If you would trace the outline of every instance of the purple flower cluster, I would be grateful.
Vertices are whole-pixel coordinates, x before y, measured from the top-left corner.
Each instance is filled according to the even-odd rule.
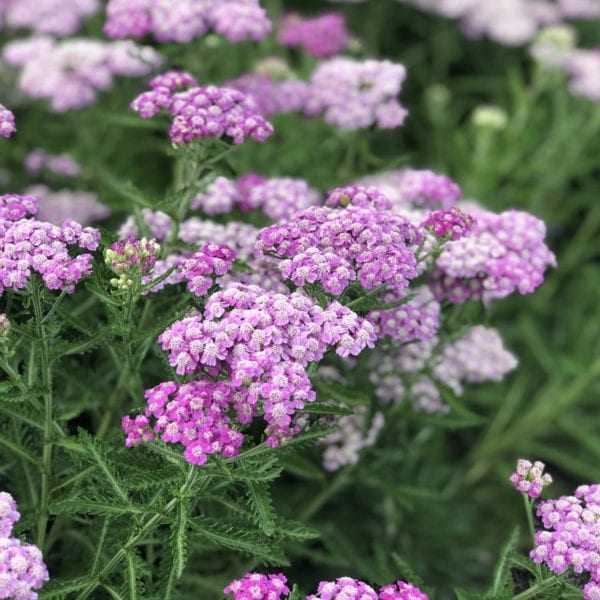
[[[226,245],[212,244],[207,244],[184,261],[181,266],[180,271],[182,280],[186,281],[188,290],[196,296],[202,296],[206,294],[214,282],[213,276],[223,276],[233,268],[233,260],[235,257],[235,252]]]
[[[16,503],[11,495],[6,492],[0,492],[0,598],[10,598],[16,600],[34,600],[38,598],[38,594],[32,590],[41,588],[44,582],[50,578],[41,553],[38,547],[32,544],[23,544],[17,537],[11,537],[13,524],[20,518]]]
[[[82,276],[90,273],[92,266],[92,255],[87,253],[71,257],[67,246],[76,246],[82,249],[93,250],[97,249],[100,233],[96,229],[84,227],[73,221],[66,221],[60,226],[25,217],[36,213],[37,199],[29,196],[3,195],[0,199],[0,294],[7,288],[18,290],[24,288],[33,270],[38,272],[49,289],[59,289],[71,293]]]
[[[173,223],[171,217],[162,211],[153,211],[148,208],[141,208],[141,215],[144,226],[147,227],[152,237],[158,240],[164,240],[171,234]],[[138,227],[133,216],[129,216],[121,226],[118,231],[118,236],[122,239],[129,237],[135,237],[139,235]]]
[[[24,161],[24,168],[29,175],[36,176],[43,168],[55,174],[68,177],[79,177],[82,173],[82,169],[81,165],[66,154],[53,155],[47,153],[43,148],[36,148],[27,154]]]
[[[382,412],[376,412],[370,420],[366,406],[356,406],[352,415],[346,415],[337,419],[336,423],[337,429],[329,434],[321,442],[327,446],[323,454],[323,465],[326,470],[331,471],[337,470],[344,466],[358,463],[360,450],[374,445],[380,432],[384,425],[384,416]]]
[[[595,102],[600,102],[600,48],[596,48],[591,50],[584,50],[580,49],[572,53],[569,57],[566,64],[566,69],[571,77],[569,86],[572,93],[578,95],[582,95]]]
[[[107,21],[103,30],[110,38],[141,37],[151,33],[158,42],[173,41],[183,43],[205,34],[211,29],[234,43],[248,38],[257,41],[263,39],[271,30],[271,24],[264,9],[260,7],[258,0],[179,0],[175,3],[169,0],[109,0],[107,7]]]
[[[269,117],[276,114],[292,112],[302,112],[310,91],[307,83],[297,79],[290,79],[278,80],[266,73],[248,73],[226,83],[226,87],[235,89],[252,98],[255,103],[257,111],[264,117]]]
[[[560,574],[571,568],[577,574],[586,573],[590,574],[590,582],[584,587],[583,598],[587,600],[596,600],[600,591],[600,534],[598,523],[600,516],[600,484],[578,486],[573,496],[562,496],[555,500],[542,501],[537,508],[537,515],[541,519],[544,529],[535,534],[535,548],[529,553],[532,560],[539,564],[544,563],[554,573]]]
[[[332,207],[340,207],[344,208],[350,205],[363,208],[370,208],[378,210],[388,210],[392,208],[392,202],[385,194],[375,187],[366,187],[358,185],[351,185],[331,190],[326,199],[326,205]]]
[[[0,16],[3,16],[6,26],[13,29],[29,28],[37,34],[49,34],[66,37],[75,33],[80,29],[82,21],[87,17],[97,12],[100,7],[98,0],[3,0],[0,7]]]
[[[323,113],[325,122],[350,130],[368,127],[375,124],[381,128],[395,128],[401,125],[409,112],[396,100],[406,75],[405,66],[386,60],[382,61],[372,60],[359,61],[348,58],[337,57],[324,62],[318,66],[311,76],[310,85],[310,94],[306,102],[305,111],[307,115],[317,115]]]
[[[405,289],[400,292],[394,291],[386,291],[378,297],[379,302],[394,304],[404,299],[408,300],[398,306],[373,310],[368,313],[365,318],[374,325],[378,338],[389,337],[403,343],[419,340],[425,340],[433,338],[439,329],[440,305],[434,298],[430,290],[425,285],[411,291],[415,297],[409,297],[409,292]]]
[[[7,138],[16,132],[15,119],[13,113],[1,104],[0,105],[0,136]]]
[[[543,462],[537,461],[533,464],[529,461],[525,459],[518,459],[517,464],[516,471],[510,476],[509,480],[513,487],[522,494],[526,494],[531,498],[539,498],[542,492],[543,488],[552,483],[552,477],[548,474],[543,473],[545,466]]]
[[[238,221],[229,221],[224,225],[211,221],[202,220],[196,217],[192,217],[181,224],[179,234],[179,238],[186,243],[200,245],[200,244],[211,243],[225,244],[232,248],[236,251],[236,256],[243,259],[249,258],[252,254],[258,230],[252,225]]]
[[[473,213],[477,221],[467,237],[446,243],[442,252],[437,260],[430,284],[437,299],[447,299],[455,303],[462,303],[470,299],[488,301],[497,298],[503,298],[516,291],[522,294],[530,293],[543,282],[545,269],[549,266],[556,267],[556,259],[544,242],[546,231],[544,222],[527,212],[512,210],[497,214],[482,210]]]
[[[91,222],[107,218],[111,213],[110,207],[98,202],[97,193],[78,190],[52,190],[44,185],[36,185],[27,187],[24,193],[38,198],[38,207],[37,216],[39,220],[43,220],[56,225],[60,225],[67,220],[73,220],[83,225],[87,225]]]
[[[281,21],[277,39],[280,44],[287,47],[299,47],[310,56],[321,59],[328,58],[348,48],[350,38],[344,17],[341,13],[329,12],[312,18],[305,18],[295,13],[289,13],[284,16]]]
[[[342,577],[332,581],[323,581],[319,584],[317,594],[309,595],[306,600],[428,600],[428,596],[412,584],[402,581],[381,587],[378,593],[370,586],[364,582],[350,577]],[[224,589],[224,593],[233,595],[233,600],[282,600],[291,592],[287,586],[287,579],[283,574],[271,575],[265,575],[257,573],[248,573],[238,580],[234,580]]]
[[[104,253],[105,263],[120,276],[111,280],[111,284],[115,287],[121,290],[131,288],[136,281],[141,282],[141,275],[150,272],[156,262],[156,257],[160,251],[160,247],[154,239],[150,240],[145,239],[127,238],[124,240],[113,243],[110,248],[107,248]]]
[[[229,212],[234,208],[238,208],[245,212],[260,209],[270,218],[274,220],[279,220],[291,217],[294,212],[318,203],[319,199],[319,193],[310,188],[304,180],[288,178],[278,178],[266,179],[254,174],[247,174],[236,180],[230,180],[224,177],[217,177],[214,182],[209,185],[205,193],[199,194],[192,203],[191,208],[196,209],[200,208],[207,215],[221,214]]]
[[[483,383],[487,381],[501,381],[507,373],[517,366],[517,359],[505,349],[501,338],[496,330],[477,325],[471,328],[465,336],[441,346],[437,338],[425,339],[412,343],[394,347],[385,352],[378,352],[373,355],[370,379],[375,388],[375,394],[382,402],[398,402],[408,398],[416,410],[428,412],[447,411],[448,407],[444,404],[436,382],[451,388],[456,395],[463,394],[463,383]]]
[[[151,47],[140,47],[130,41],[112,42],[102,42],[97,40],[72,38],[61,41],[56,41],[48,37],[36,37],[24,40],[17,40],[6,45],[3,52],[3,59],[10,64],[22,68],[19,77],[19,87],[22,93],[31,97],[49,100],[52,112],[62,112],[83,107],[94,102],[98,92],[110,89],[114,76],[124,76],[131,77],[145,75],[162,62],[162,58]]]
[[[224,590],[224,594],[233,594],[233,600],[281,600],[282,593],[286,596],[291,592],[286,584],[288,579],[282,574],[273,574],[265,575],[258,573],[247,573],[241,580],[233,580]]]
[[[237,90],[212,86],[202,87],[195,86],[195,80],[190,74],[177,72],[168,72],[151,80],[151,90],[143,93],[131,102],[131,108],[139,113],[144,118],[153,117],[163,108],[169,111],[174,118],[169,134],[174,145],[180,145],[201,137],[230,137],[236,144],[243,142],[248,135],[259,141],[263,141],[273,133],[273,128],[259,113],[253,100]],[[190,85],[194,85],[183,91],[176,90]]]
[[[179,375],[196,375],[202,383],[208,375],[213,378],[225,375],[238,422],[244,425],[262,413],[267,424],[267,444],[275,446],[301,431],[297,416],[306,402],[311,402],[316,398],[306,371],[308,363],[319,361],[328,349],[333,348],[339,356],[357,355],[366,347],[373,347],[375,338],[372,326],[347,308],[335,302],[322,309],[309,298],[298,293],[287,295],[269,293],[256,286],[233,284],[228,289],[213,294],[206,302],[202,316],[192,316],[176,322],[164,331],[158,340],[169,355],[169,362]]]
[[[290,220],[264,229],[259,232],[255,250],[257,255],[267,254],[281,259],[278,267],[285,278],[291,280],[298,286],[319,282],[325,291],[339,296],[352,281],[358,280],[364,289],[370,290],[383,285],[398,290],[404,288],[417,273],[414,251],[420,240],[420,233],[404,217],[388,211],[382,211],[350,205],[344,209],[334,209],[326,207],[313,207],[295,213]]]
[[[400,581],[395,584],[387,585],[380,588],[378,593],[370,586],[362,581],[347,577],[341,577],[332,582],[320,582],[317,595],[308,595],[307,600],[428,600],[428,596],[412,584]]]
[[[454,207],[448,210],[440,210],[431,212],[420,226],[432,232],[436,237],[457,240],[465,237],[475,224],[475,220],[470,215],[466,214],[458,208]]]

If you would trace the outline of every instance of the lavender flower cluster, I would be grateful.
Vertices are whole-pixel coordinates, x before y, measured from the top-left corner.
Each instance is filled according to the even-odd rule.
[[[84,19],[96,13],[100,7],[99,0],[4,0],[0,5],[0,21],[3,21],[5,26],[12,29],[30,29],[37,34],[49,34],[59,36],[70,36],[79,30]]]
[[[16,130],[14,114],[0,103],[0,136],[7,138],[17,131]]]
[[[401,581],[381,587],[378,592],[365,582],[349,577],[342,577],[332,581],[323,581],[318,584],[318,593],[307,596],[307,600],[428,600],[428,596],[411,583]],[[265,575],[258,573],[248,573],[238,580],[234,580],[225,588],[224,593],[233,595],[233,600],[284,600],[290,592],[287,583],[287,578],[282,574]]]
[[[571,568],[575,574],[589,573],[590,580],[583,588],[583,600],[596,600],[600,595],[600,533],[598,529],[598,517],[600,513],[600,485],[580,485],[571,496],[562,496],[555,500],[542,501],[537,508],[537,514],[545,528],[535,533],[535,546],[530,555],[533,561],[539,564],[544,563],[553,573],[560,574]]]
[[[344,17],[341,13],[333,12],[328,12],[311,18],[304,18],[296,13],[288,13],[284,15],[280,22],[277,40],[281,45],[292,48],[299,47],[307,54],[316,58],[323,59],[331,57],[348,48],[350,38]]]
[[[320,64],[312,74],[310,82],[310,93],[304,108],[307,115],[317,115],[323,112],[323,117],[326,122],[351,130],[363,128],[376,124],[381,128],[395,128],[402,125],[408,111],[396,100],[406,75],[405,66],[386,60],[382,61],[374,60],[358,61],[350,58],[336,57]]]
[[[12,496],[6,492],[0,492],[0,598],[10,598],[16,600],[36,600],[38,595],[34,590],[42,587],[43,583],[50,578],[40,550],[36,545],[23,543],[17,538],[11,536],[13,524],[20,519],[16,503]]]
[[[54,174],[66,177],[77,177],[82,175],[83,170],[81,165],[67,154],[50,154],[42,148],[36,148],[28,153],[24,161],[24,166],[25,170],[28,174],[33,176],[37,175],[44,169]]]
[[[92,257],[88,252],[72,257],[69,253],[69,246],[87,250],[95,250],[98,245],[100,234],[96,229],[82,226],[74,221],[66,221],[60,226],[26,217],[37,212],[37,199],[29,196],[3,195],[0,199],[0,294],[7,288],[18,290],[25,287],[33,271],[40,274],[47,288],[53,290],[58,289],[71,293],[82,276],[91,273]]]
[[[59,41],[47,36],[39,36],[10,42],[3,49],[3,59],[10,65],[21,68],[18,81],[19,90],[26,96],[49,100],[52,112],[63,112],[84,107],[94,102],[98,92],[110,89],[115,76],[135,77],[147,74],[162,62],[162,57],[151,47],[141,47],[130,41],[109,42],[80,38],[72,38]]]
[[[206,215],[211,215],[227,213],[236,208],[244,212],[255,210],[261,210],[270,218],[277,221],[282,219],[289,218],[297,211],[318,203],[320,198],[318,192],[310,188],[304,180],[280,177],[268,179],[255,174],[249,173],[236,180],[230,180],[224,177],[218,177],[208,187],[205,193],[197,195],[191,205],[191,209],[201,209]]]
[[[131,108],[139,113],[144,118],[153,117],[163,108],[169,111],[174,118],[169,134],[173,145],[178,146],[202,137],[218,137],[226,136],[236,143],[242,143],[248,135],[261,142],[273,134],[273,127],[260,115],[255,106],[254,101],[237,90],[212,86],[197,87],[197,82],[190,74],[171,71],[154,78],[150,83],[151,90],[143,93],[131,103]],[[184,91],[176,91],[184,87],[189,87]]]
[[[548,474],[543,473],[545,466],[543,462],[537,461],[533,464],[529,461],[525,459],[518,459],[516,470],[511,476],[509,480],[515,489],[523,494],[527,494],[531,498],[539,498],[542,492],[543,488],[552,483],[552,477]]]
[[[107,18],[104,31],[109,38],[140,37],[150,34],[159,42],[173,41],[183,43],[205,34],[211,29],[232,42],[238,42],[245,39],[260,41],[271,31],[272,26],[264,9],[260,7],[258,0],[228,0],[224,3],[220,0],[178,0],[175,4],[169,0],[109,0],[106,10]]]
[[[305,296],[295,293],[288,296],[270,293],[256,286],[234,284],[226,290],[215,293],[206,302],[202,316],[192,316],[176,322],[160,334],[159,341],[169,355],[169,362],[179,375],[195,375],[197,390],[208,387],[215,402],[208,407],[202,402],[193,405],[203,412],[203,418],[196,417],[193,423],[201,423],[211,414],[216,428],[221,428],[228,420],[227,413],[232,408],[240,425],[248,424],[261,413],[267,423],[265,443],[275,447],[300,432],[302,421],[299,415],[306,402],[312,402],[316,397],[305,367],[320,360],[330,347],[340,356],[357,355],[366,347],[373,347],[375,338],[372,326],[347,308],[334,301],[324,309]],[[163,441],[182,443],[186,448],[194,441],[197,449],[186,453],[186,458],[198,464],[205,462],[207,454],[222,451],[223,445],[219,442],[210,453],[195,435],[190,438],[183,433],[183,427],[193,407],[163,414],[156,414],[151,401],[154,393],[149,391],[145,418],[155,417],[154,432],[164,427],[172,433],[162,435]],[[124,427],[132,443],[140,439],[138,425],[124,419]],[[218,395],[212,388],[211,379],[226,377],[218,383]],[[184,395],[185,402],[193,403],[197,393]],[[207,420],[207,427],[216,435],[212,428],[213,420]],[[203,438],[213,440],[206,431]]]
[[[297,286],[319,282],[326,292],[339,296],[351,282],[356,280],[368,291],[385,284],[391,289],[401,290],[417,275],[415,250],[421,238],[416,228],[405,218],[393,212],[353,205],[350,200],[346,208],[313,207],[295,213],[290,220],[264,229],[259,233],[255,254],[274,256],[281,260],[278,266],[284,278],[292,280]]]

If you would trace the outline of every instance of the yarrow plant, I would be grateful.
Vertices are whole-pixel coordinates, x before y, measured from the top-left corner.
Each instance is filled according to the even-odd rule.
[[[16,130],[15,121],[13,113],[1,104],[0,105],[0,136],[7,138],[17,131]]]

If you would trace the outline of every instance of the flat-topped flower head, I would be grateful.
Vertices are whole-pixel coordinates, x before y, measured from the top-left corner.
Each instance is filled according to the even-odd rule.
[[[224,589],[224,593],[233,597],[233,600],[282,600],[287,597],[290,591],[287,585],[287,578],[282,574],[272,574],[266,575],[258,573],[247,573],[244,577],[238,580],[234,580]]]
[[[340,207],[344,208],[350,205],[366,208],[371,208],[381,210],[388,210],[392,208],[392,203],[382,191],[375,187],[367,187],[356,185],[352,185],[334,189],[329,192],[326,201],[326,205],[332,207]]]
[[[263,118],[252,99],[237,90],[213,86],[199,87],[195,86],[178,92],[173,91],[174,83],[179,87],[189,85],[192,80],[183,73],[178,76],[170,72],[154,80],[150,91],[143,93],[131,102],[130,106],[144,118],[154,117],[162,108],[168,110],[174,118],[169,133],[173,145],[178,146],[203,137],[228,138],[237,144],[242,143],[248,136],[262,142],[273,134],[273,127]]]
[[[373,588],[364,582],[348,577],[341,577],[333,581],[323,581],[318,584],[318,593],[307,596],[307,600],[379,600],[377,594]]]
[[[17,505],[13,497],[8,492],[0,492],[0,538],[5,538],[11,535],[13,524],[20,519],[20,514],[17,510]]]
[[[14,114],[0,103],[0,136],[7,138],[17,131],[16,130]]]
[[[59,226],[27,217],[37,211],[37,199],[27,196],[5,195],[0,197],[0,295],[6,288],[17,290],[24,288],[33,272],[37,272],[48,289],[54,290],[58,289],[71,293],[81,277],[90,273],[92,266],[92,256],[88,253],[78,254],[74,257],[69,254],[69,250],[96,250],[101,233],[92,227],[83,227],[75,221],[65,221]]]
[[[109,0],[106,11],[107,19],[104,30],[108,37],[115,38],[131,37],[138,38],[151,34],[159,42],[173,41],[185,43],[212,30],[234,43],[246,39],[260,41],[270,32],[272,26],[264,9],[260,7],[258,0],[178,0],[174,2],[170,0]]]
[[[350,37],[343,14],[331,11],[318,16],[305,18],[295,13],[288,13],[282,17],[277,38],[280,44],[287,47],[299,47],[310,56],[322,59],[328,58],[348,48]]]
[[[438,238],[457,240],[465,237],[475,224],[475,219],[458,208],[454,207],[448,210],[441,210],[430,213],[427,218],[420,226],[432,232]]]
[[[531,498],[539,498],[544,488],[552,482],[552,477],[548,474],[543,473],[545,466],[543,462],[537,461],[533,464],[529,461],[525,459],[518,459],[517,464],[516,471],[510,476],[509,481],[517,491],[527,495]]]
[[[399,580],[394,584],[383,586],[379,591],[379,600],[428,600],[428,596],[412,583],[406,582]]]
[[[408,111],[396,100],[406,75],[405,66],[386,60],[382,61],[372,60],[359,61],[348,58],[335,57],[320,64],[312,74],[310,82],[310,93],[305,106],[306,114],[315,116],[322,113],[325,122],[350,130],[354,130],[375,125],[381,128],[395,128],[402,125]]]

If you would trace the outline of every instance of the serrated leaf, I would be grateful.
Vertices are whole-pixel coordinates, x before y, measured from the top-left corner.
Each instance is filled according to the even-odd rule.
[[[73,500],[61,500],[51,503],[49,509],[50,513],[55,514],[79,514],[102,515],[151,515],[155,513],[145,506],[130,504],[121,504],[117,502],[100,501],[82,498]]]
[[[288,600],[301,600],[301,597],[300,592],[296,584],[294,584],[294,585],[289,596],[288,595]]]
[[[353,415],[353,410],[343,407],[320,403],[312,403],[310,404],[306,404],[302,412],[316,414],[324,414],[340,416]]]
[[[65,581],[61,581],[53,578],[47,583],[43,587],[39,594],[40,599],[49,599],[65,600],[68,598],[74,598],[73,594],[87,586],[94,580],[89,576]]]
[[[494,598],[499,594],[509,588],[512,588],[512,580],[510,575],[509,560],[510,554],[514,552],[519,540],[519,527],[515,527],[512,531],[507,541],[502,549],[496,566],[494,572],[492,585],[489,592]]]
[[[276,522],[276,530],[278,535],[284,538],[302,541],[318,538],[320,534],[317,530],[309,527],[298,521],[290,520],[282,518],[278,518]]]
[[[481,594],[475,594],[459,588],[455,588],[454,591],[457,600],[481,600]]]
[[[276,514],[272,504],[268,486],[265,483],[256,481],[247,481],[246,483],[248,490],[247,496],[255,521],[265,534],[269,536],[273,534],[275,530],[276,518]]]

